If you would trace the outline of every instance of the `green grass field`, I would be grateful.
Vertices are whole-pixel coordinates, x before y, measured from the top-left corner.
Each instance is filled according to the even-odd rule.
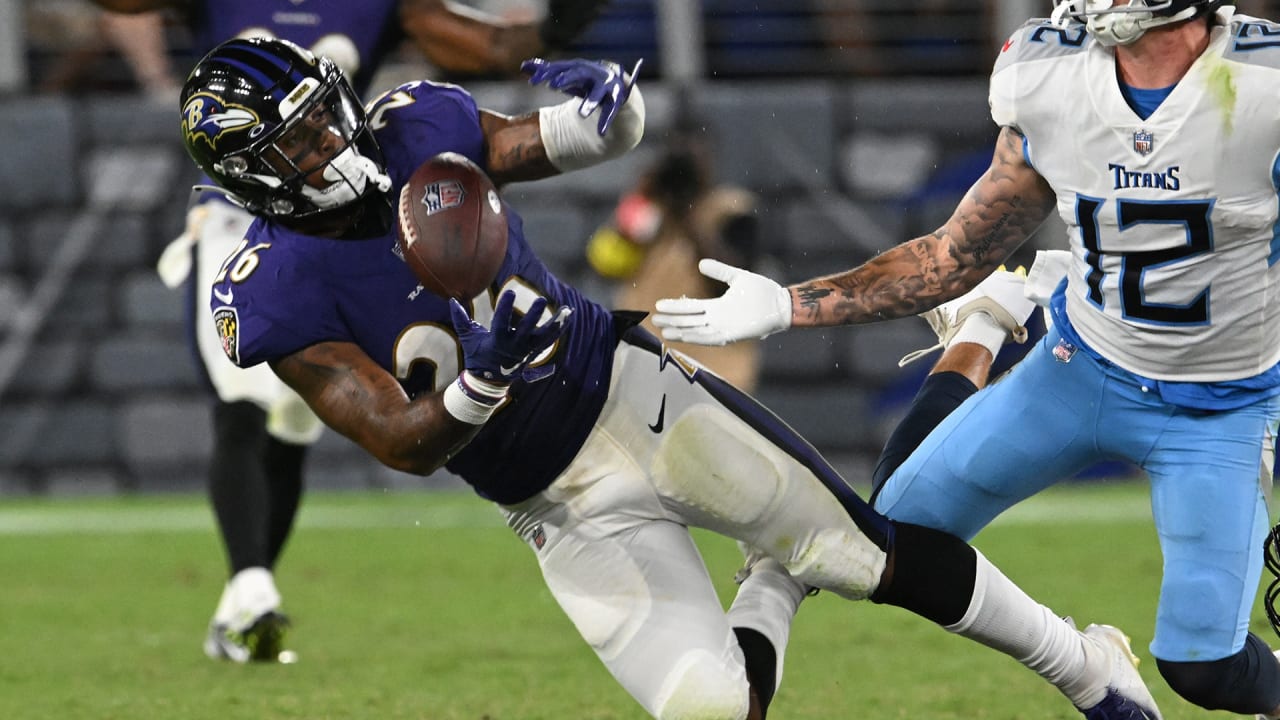
[[[305,499],[298,529],[277,578],[296,626],[291,640],[301,659],[292,666],[236,666],[211,662],[199,651],[203,632],[223,581],[221,552],[207,505],[201,497],[6,501],[0,511],[0,719],[224,720],[231,718],[490,720],[630,719],[644,716],[605,672],[544,589],[531,553],[507,531],[490,505],[466,494],[312,494]],[[1033,719],[1080,717],[1052,688],[1011,660],[954,636],[901,610],[845,601],[824,593],[802,605],[787,658],[786,677],[769,716],[772,720],[834,718]],[[976,544],[1023,587],[1059,612],[1119,625],[1132,636],[1143,670],[1168,720],[1234,717],[1196,710],[1174,696],[1160,678],[1148,653],[1160,565],[1143,484],[1110,484],[1055,490],[1011,512],[977,538]],[[709,535],[697,536],[727,600],[739,557],[732,542]],[[1253,630],[1275,640],[1259,605]]]

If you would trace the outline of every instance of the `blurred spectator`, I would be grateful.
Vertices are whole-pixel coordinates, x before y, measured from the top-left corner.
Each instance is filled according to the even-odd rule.
[[[712,183],[706,146],[688,134],[674,139],[633,187],[621,197],[609,222],[595,231],[587,246],[587,261],[598,274],[615,282],[614,307],[651,311],[657,299],[677,296],[712,297],[724,291],[724,286],[701,275],[696,267],[700,258],[711,257],[742,267],[757,267],[762,258],[755,213],[756,197],[743,188]],[[751,340],[719,348],[670,343],[733,384],[749,392],[756,387],[760,366],[760,343]],[[656,331],[647,318],[644,323],[650,331]]]
[[[177,95],[177,83],[169,54],[165,17],[159,13],[124,15],[109,12],[81,0],[53,0],[45,2],[28,2],[26,8],[27,43],[32,62],[33,87],[36,92],[49,93],[85,91],[142,91],[154,97],[175,101]]]
[[[180,86],[170,58],[166,36],[164,16],[159,12],[151,12],[129,15],[103,11],[98,23],[105,37],[128,64],[139,87],[154,99],[171,104],[176,101]]]
[[[840,72],[859,75],[986,75],[994,58],[994,4],[1001,0],[911,0],[903,2],[886,2],[874,0],[810,0],[822,20],[818,23],[832,68]],[[1052,8],[1046,0],[1044,10],[1046,17]]]

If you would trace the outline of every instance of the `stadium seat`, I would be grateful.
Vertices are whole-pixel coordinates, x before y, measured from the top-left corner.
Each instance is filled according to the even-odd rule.
[[[18,368],[10,386],[6,392],[22,398],[35,398],[44,395],[63,397],[72,391],[83,376],[87,349],[85,338],[69,337],[40,341],[33,345]]]
[[[162,339],[125,333],[120,336],[105,339],[95,347],[91,359],[91,380],[94,387],[104,392],[154,391],[158,389],[169,391],[198,389],[199,385],[188,348],[180,337],[166,337]]]
[[[117,474],[111,466],[106,465],[98,466],[77,466],[55,467],[44,473],[39,487],[45,494],[59,497],[74,496],[107,496],[119,494],[123,489],[118,481]]]
[[[172,103],[161,102],[145,94],[116,93],[107,95],[90,95],[77,104],[83,115],[85,138],[91,145],[99,146],[137,145],[163,147],[168,146],[176,153],[182,153],[181,139],[175,124],[178,113],[178,97],[174,97]]]
[[[186,299],[184,290],[168,289],[148,266],[127,274],[118,288],[116,301],[127,326],[140,329],[155,329],[171,333],[173,338],[181,337],[185,325]]]
[[[199,459],[207,458],[211,451],[212,435],[210,401],[203,395],[186,396],[153,394],[145,397],[125,401],[118,414],[119,438],[126,464],[133,469],[144,470],[149,466],[186,462],[195,465]]]
[[[0,273],[12,271],[17,267],[18,259],[16,248],[16,240],[12,223],[0,217]]]
[[[987,77],[908,82],[889,80],[866,80],[847,85],[842,104],[848,111],[840,113],[841,131],[861,131],[874,130],[897,133],[913,130],[933,132],[955,144],[956,138],[989,135],[994,136],[996,129],[990,117],[987,101]]]
[[[895,381],[905,371],[898,366],[899,359],[910,352],[937,344],[937,337],[924,321],[914,318],[904,318],[890,322],[870,324],[851,329],[851,333],[842,362],[848,363],[849,371],[871,385]],[[916,362],[927,365],[938,359],[935,353]]]
[[[870,422],[866,392],[852,382],[798,385],[769,382],[762,385],[755,394],[770,409],[814,445],[823,449],[861,450],[872,440],[866,432]]]
[[[831,89],[827,84],[811,83],[755,83],[748,85],[709,85],[690,99],[694,116],[707,128],[714,145],[715,176],[718,181],[736,183],[758,192],[770,194],[800,188],[819,189],[831,186],[835,153],[835,112]]]
[[[4,163],[0,163],[0,207],[11,210],[44,209],[75,204],[81,198],[80,145],[77,135],[77,111],[70,96],[23,96],[0,100],[0,137],[6,138]]]
[[[576,271],[585,261],[585,248],[588,237],[592,231],[582,213],[572,204],[566,202],[554,207],[543,207],[531,208],[520,213],[523,218],[526,237],[538,255],[557,275],[564,276]]]
[[[150,240],[153,230],[150,220],[146,215],[136,212],[118,212],[104,217],[86,264],[93,272],[124,270],[150,265],[154,257],[150,247]]]
[[[843,353],[840,343],[847,330],[840,328],[816,330],[803,330],[776,334],[762,340],[762,376],[765,383],[775,380],[801,380],[808,381],[837,378],[843,374],[838,359]]]
[[[784,207],[787,271],[788,280],[797,281],[851,267],[904,240],[902,216],[886,206],[849,200],[836,196],[793,200]]]
[[[33,422],[34,434],[25,448],[20,448],[17,455],[4,455],[39,468],[48,468],[80,464],[106,465],[117,460],[119,450],[116,436],[117,418],[110,403],[102,399],[66,399],[44,413],[33,413],[28,406],[28,419]]]

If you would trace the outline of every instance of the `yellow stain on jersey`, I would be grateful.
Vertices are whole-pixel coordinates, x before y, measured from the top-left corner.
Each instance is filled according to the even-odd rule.
[[[1238,96],[1234,70],[1232,65],[1219,57],[1214,56],[1208,69],[1206,85],[1207,89],[1222,111],[1224,132],[1229,134],[1233,131],[1234,115]]]

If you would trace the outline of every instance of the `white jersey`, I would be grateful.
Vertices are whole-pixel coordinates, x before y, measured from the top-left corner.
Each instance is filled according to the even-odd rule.
[[[1280,361],[1280,229],[1278,207],[1280,132],[1280,25],[1220,9],[1208,49],[1149,118],[1143,121],[1123,99],[1116,75],[1113,50],[1094,41],[1079,23],[1060,28],[1035,19],[1014,33],[1001,52],[991,77],[990,102],[994,121],[1022,132],[1027,160],[1056,192],[1058,212],[1068,227],[1073,260],[1068,276],[1067,315],[1082,339],[1104,357],[1127,370],[1154,379],[1202,382],[1234,380],[1259,374]]]

